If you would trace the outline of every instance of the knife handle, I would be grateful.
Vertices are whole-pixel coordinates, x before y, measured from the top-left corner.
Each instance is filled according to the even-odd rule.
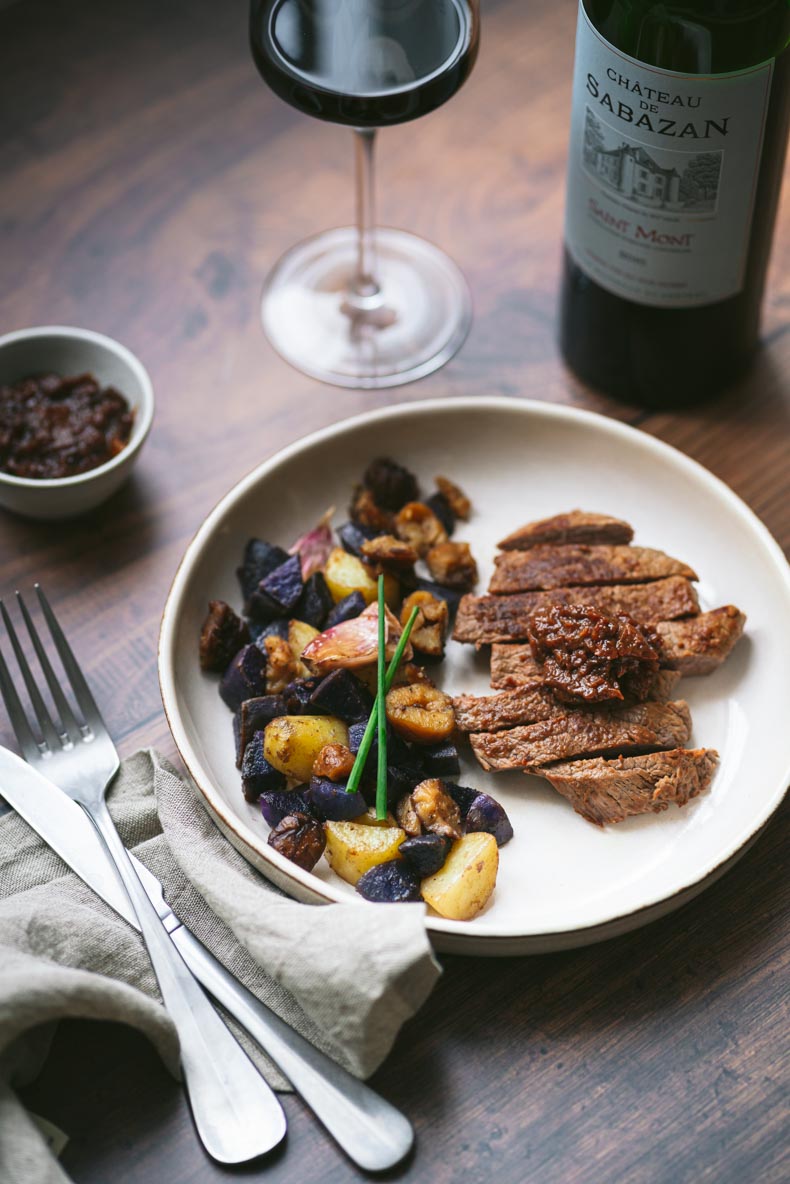
[[[183,925],[170,934],[183,958],[206,988],[255,1040],[281,1070],[318,1119],[350,1158],[367,1171],[380,1171],[394,1166],[409,1152],[414,1140],[413,1128],[404,1115],[369,1087],[311,1044],[262,1003],[227,970]]]

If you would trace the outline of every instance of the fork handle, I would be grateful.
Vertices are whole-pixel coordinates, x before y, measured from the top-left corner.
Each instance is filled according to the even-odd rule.
[[[196,1127],[207,1152],[216,1160],[228,1164],[246,1162],[271,1150],[285,1136],[285,1117],[276,1096],[234,1038],[180,956],[142,886],[103,799],[90,807],[83,806],[101,837],[121,877],[134,907],[166,1008],[175,1025],[179,1037],[184,1078]]]

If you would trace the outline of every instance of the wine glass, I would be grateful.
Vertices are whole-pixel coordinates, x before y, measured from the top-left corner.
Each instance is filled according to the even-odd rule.
[[[354,129],[356,164],[356,226],[325,231],[295,246],[280,259],[265,283],[261,312],[264,329],[274,348],[295,367],[314,377],[345,387],[379,388],[402,384],[432,372],[454,355],[466,337],[471,320],[471,300],[467,284],[457,265],[430,243],[405,231],[376,228],[374,210],[374,147],[377,128],[417,118],[444,103],[460,88],[474,66],[479,40],[479,0],[251,0],[250,38],[253,57],[263,78],[280,97],[307,114]]]

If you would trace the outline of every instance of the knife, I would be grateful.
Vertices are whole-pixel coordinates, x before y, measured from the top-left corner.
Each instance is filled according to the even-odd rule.
[[[169,908],[158,879],[133,855],[132,857],[146,892],[185,962],[198,980],[271,1058],[338,1144],[361,1168],[375,1172],[394,1166],[408,1153],[415,1137],[410,1123],[397,1109],[298,1034],[248,990],[203,946]],[[53,783],[9,750],[0,747],[0,794],[81,879],[130,924],[139,929],[131,902],[87,815]]]

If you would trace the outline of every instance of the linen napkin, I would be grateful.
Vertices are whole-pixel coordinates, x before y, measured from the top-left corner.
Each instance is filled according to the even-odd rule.
[[[151,749],[124,760],[107,801],[124,841],[161,881],[173,911],[231,972],[289,1024],[360,1078],[370,1075],[386,1056],[402,1024],[421,1007],[441,972],[427,940],[423,909],[417,905],[338,904],[314,906],[292,902],[251,867],[217,830],[192,786]],[[149,1037],[172,1072],[177,1073],[178,1045],[140,935],[84,885],[16,814],[0,817],[0,1180],[5,1184],[56,1184],[67,1180],[12,1089],[31,1080],[41,1067],[57,1019],[72,1017],[124,1021]],[[283,1090],[290,1087],[258,1047],[226,1016],[232,1030],[273,1087]]]

